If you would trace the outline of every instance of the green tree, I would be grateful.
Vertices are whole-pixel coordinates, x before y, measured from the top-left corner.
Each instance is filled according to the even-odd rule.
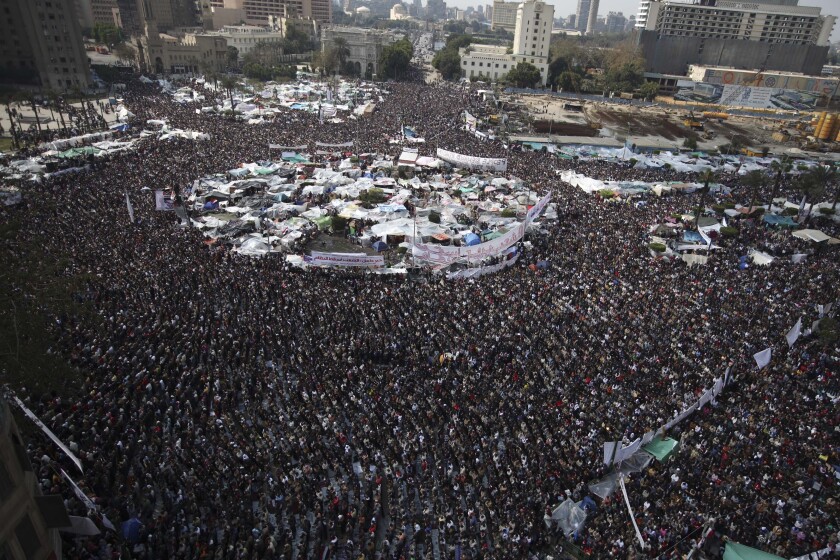
[[[535,86],[540,82],[541,78],[539,70],[532,64],[525,62],[521,62],[514,67],[504,78],[506,82],[520,88],[530,88]]]
[[[811,203],[811,205],[824,195],[827,187],[836,177],[836,173],[832,167],[821,165],[817,165],[804,174],[800,176],[799,187],[806,199],[806,202]],[[810,217],[812,207],[810,207],[805,218],[806,222]]]
[[[771,162],[771,169],[775,174],[774,184],[771,198],[771,202],[777,198],[783,177],[786,177],[792,168],[792,162],[789,156],[784,155],[779,159]]]
[[[403,39],[383,48],[379,63],[379,67],[381,76],[386,79],[399,79],[404,76],[413,55],[413,44],[406,38]]]
[[[436,53],[432,61],[432,65],[441,75],[446,80],[456,79],[460,77],[461,73],[461,59],[457,49],[452,49],[447,47]]]
[[[581,75],[575,71],[569,70],[561,73],[555,77],[554,82],[557,86],[565,91],[579,92],[581,90],[582,82]]]
[[[339,69],[343,69],[346,66],[347,60],[350,55],[350,50],[346,40],[342,37],[337,37],[333,42],[332,48],[334,48],[337,65]]]
[[[659,89],[659,84],[652,82],[644,82],[639,88],[639,92],[645,100],[650,100],[654,98],[658,93]]]
[[[221,77],[221,85],[224,90],[228,93],[231,106],[232,111],[234,107],[233,91],[237,89],[238,85],[236,78],[228,74],[226,74]]]
[[[684,147],[690,150],[696,150],[698,146],[697,139],[696,135],[690,134],[684,139],[683,143],[683,147]]]
[[[750,200],[748,208],[751,211],[757,199],[759,189],[763,187],[766,184],[767,178],[763,170],[753,170],[746,174],[741,180],[741,184],[750,189]]]
[[[237,48],[232,46],[228,46],[226,53],[226,66],[229,68],[234,68],[238,66],[239,56],[239,52]]]
[[[699,229],[699,218],[701,213],[705,207],[707,197],[710,190],[710,183],[714,181],[716,176],[713,171],[707,169],[701,173],[700,172],[699,178],[703,185],[704,186],[697,190],[700,192],[701,196],[696,210],[695,219],[695,227]]]

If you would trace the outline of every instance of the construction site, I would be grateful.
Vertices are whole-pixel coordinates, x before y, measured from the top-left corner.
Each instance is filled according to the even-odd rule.
[[[589,144],[607,146],[634,145],[638,148],[660,150],[697,149],[705,151],[734,150],[745,155],[760,155],[764,153],[802,155],[808,154],[825,159],[840,159],[840,115],[826,112],[804,113],[799,112],[740,110],[730,107],[677,104],[661,98],[655,103],[648,103],[570,99],[548,94],[515,94],[502,98],[502,105],[509,114],[507,131],[513,141],[527,137],[533,142],[541,141],[554,144]]]

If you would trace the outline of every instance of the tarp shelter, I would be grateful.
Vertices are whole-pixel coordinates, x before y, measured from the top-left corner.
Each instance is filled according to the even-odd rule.
[[[388,245],[385,242],[381,241],[377,241],[373,243],[372,243],[371,247],[378,252],[380,252],[384,251],[388,249]]]
[[[762,217],[764,222],[770,225],[778,225],[786,227],[794,227],[798,224],[789,216],[782,216],[774,214],[766,214]]]
[[[663,462],[667,460],[674,452],[678,446],[678,441],[670,438],[664,438],[656,437],[648,444],[643,447],[643,450],[654,456],[658,461]]]
[[[801,239],[818,243],[827,242],[830,244],[835,244],[840,243],[840,240],[832,237],[819,230],[811,229],[803,229],[801,230],[795,231],[791,234]]]
[[[331,222],[331,218],[328,216],[319,216],[321,217],[310,218],[312,222],[316,224],[319,229],[322,230],[326,229],[330,226]]]
[[[785,560],[781,557],[731,541],[726,544],[723,560]]]
[[[130,543],[135,543],[140,541],[140,532],[143,525],[136,516],[126,521],[121,524],[123,538]]]
[[[480,240],[479,236],[473,233],[468,233],[463,236],[464,245],[471,246],[475,245],[480,244],[481,240]]]

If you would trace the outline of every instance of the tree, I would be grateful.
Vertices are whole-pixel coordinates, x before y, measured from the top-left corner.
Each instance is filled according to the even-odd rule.
[[[836,177],[836,173],[832,167],[821,165],[817,165],[804,174],[800,176],[799,187],[802,191],[805,197],[806,201],[812,203],[805,217],[806,223],[810,217],[813,203],[824,195],[827,185],[832,182]]]
[[[659,85],[654,82],[646,82],[639,87],[639,92],[645,100],[649,100],[654,98],[658,94],[659,90]]]
[[[580,74],[575,71],[565,71],[555,77],[554,82],[558,87],[565,91],[579,92],[581,88],[582,80]]]
[[[441,75],[445,80],[455,79],[461,76],[461,59],[457,49],[446,48],[436,53],[432,61],[432,65]]]
[[[741,184],[749,188],[750,190],[750,194],[749,211],[751,212],[757,198],[758,190],[766,184],[767,177],[763,171],[759,170],[753,170],[746,174],[741,180]]]
[[[699,175],[699,179],[703,182],[703,187],[697,190],[702,194],[696,210],[695,221],[695,226],[699,229],[699,218],[702,211],[705,207],[706,199],[710,189],[710,183],[715,180],[715,175],[713,171],[707,169]]]
[[[114,49],[114,53],[118,58],[122,62],[131,64],[133,66],[136,59],[136,51],[131,47],[129,43],[121,43],[116,45]]]
[[[231,110],[234,110],[234,106],[233,92],[237,87],[237,80],[232,76],[228,74],[224,74],[221,79],[221,85],[224,90],[228,93],[231,106]]]
[[[782,180],[792,169],[792,162],[788,155],[784,155],[778,160],[771,161],[771,170],[775,172],[775,178],[770,204],[777,198]]]
[[[403,39],[383,48],[379,63],[380,74],[383,78],[390,79],[399,79],[405,75],[405,71],[408,67],[413,55],[413,44],[406,38]]]
[[[237,48],[233,46],[228,46],[226,53],[226,66],[229,68],[233,67],[237,67],[239,59],[239,52]]]
[[[696,135],[690,134],[684,139],[683,146],[690,150],[696,150],[698,146],[697,139]]]
[[[346,65],[348,57],[350,56],[350,50],[344,37],[338,37],[334,39],[332,48],[334,49],[338,68],[343,70]]]
[[[521,62],[514,67],[504,78],[505,81],[520,88],[531,88],[535,86],[540,82],[541,78],[539,70],[532,64],[525,62]]]

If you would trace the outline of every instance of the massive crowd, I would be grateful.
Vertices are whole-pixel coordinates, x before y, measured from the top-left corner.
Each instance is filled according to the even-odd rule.
[[[20,238],[4,249],[24,253],[35,239],[45,256],[64,263],[64,275],[82,287],[73,296],[93,313],[51,315],[56,346],[85,377],[81,395],[16,393],[79,455],[86,469],[79,483],[115,524],[136,517],[143,527],[135,543],[109,530],[65,550],[67,558],[109,558],[121,550],[135,558],[472,558],[497,559],[558,557],[573,544],[596,558],[682,558],[710,527],[717,534],[791,558],[838,542],[838,409],[838,351],[812,334],[789,349],[783,336],[802,315],[807,326],[817,318],[816,306],[838,300],[838,253],[813,249],[788,233],[745,222],[738,237],[702,267],[652,258],[645,242],[650,226],[698,204],[697,194],[654,198],[644,205],[608,205],[559,181],[556,171],[568,168],[602,179],[693,180],[693,175],[594,161],[567,161],[477,140],[458,125],[464,107],[480,113],[480,97],[462,86],[395,83],[372,117],[319,126],[316,116],[289,111],[270,124],[252,126],[220,116],[196,114],[193,104],[174,104],[153,85],[131,84],[123,97],[139,123],[165,117],[172,126],[209,133],[204,142],[144,140],[134,152],[107,157],[90,172],[48,179],[27,187],[23,205],[3,212],[19,214]],[[423,154],[440,147],[473,156],[509,157],[509,171],[558,203],[558,215],[514,268],[477,280],[412,282],[401,278],[329,271],[302,271],[272,257],[253,259],[205,244],[198,230],[177,228],[174,215],[158,212],[144,187],[181,189],[197,177],[268,157],[267,144],[355,141],[356,151],[396,155],[400,122],[413,125],[424,138]],[[567,539],[543,517],[567,497],[578,501],[591,494],[586,485],[608,472],[602,464],[602,442],[636,437],[664,424],[729,368],[731,381],[720,397],[668,433],[682,442],[681,451],[666,463],[654,462],[626,482],[646,548],[641,550],[620,495],[597,501],[582,530]],[[30,444],[46,492],[64,492],[75,511],[85,511],[53,469],[67,458],[37,439]],[[802,265],[780,258],[767,267],[740,268],[739,257],[756,245],[776,254],[809,252]],[[758,372],[752,354],[771,345],[775,352],[770,366]],[[742,203],[748,198],[734,175],[719,177]],[[129,225],[123,194],[128,191],[138,220]],[[799,196],[787,179],[780,192],[794,200]],[[545,260],[550,266],[536,271],[526,265]]]

